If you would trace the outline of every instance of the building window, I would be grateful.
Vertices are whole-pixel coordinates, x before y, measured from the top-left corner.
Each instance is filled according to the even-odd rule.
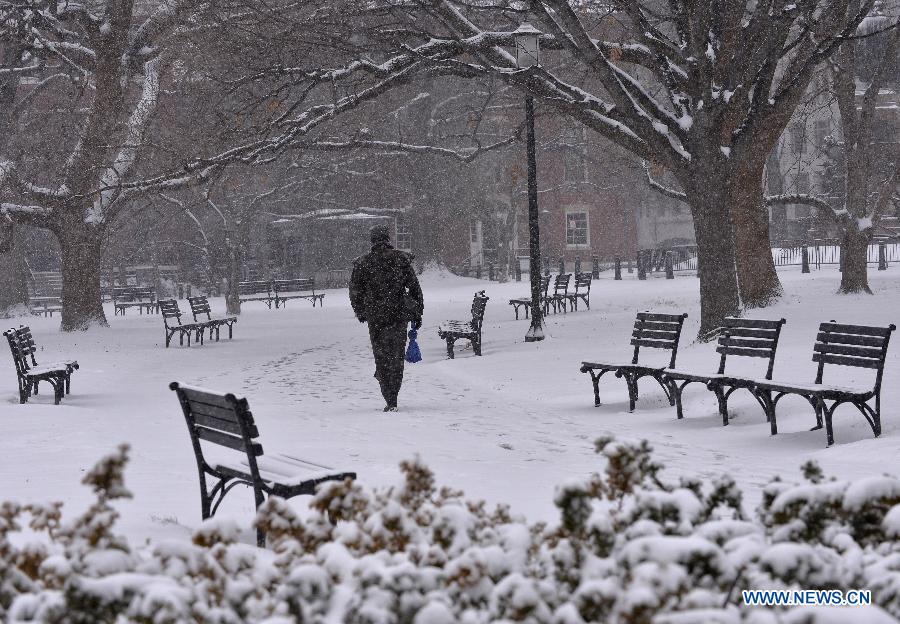
[[[472,221],[470,224],[470,242],[473,244],[478,244],[480,239],[479,234],[479,221]]]
[[[587,247],[589,244],[589,220],[587,211],[572,211],[566,213],[566,242],[568,247]]]
[[[396,224],[396,248],[400,250],[409,252],[412,250],[411,243],[411,232],[408,224],[399,220]]]
[[[585,165],[583,155],[575,148],[571,148],[565,150],[564,157],[564,181],[573,183],[584,182],[585,178]]]
[[[792,151],[795,153],[802,153],[805,141],[805,126],[801,123],[794,123],[791,127],[790,133],[791,137]]]
[[[814,122],[814,138],[816,149],[823,149],[825,146],[825,139],[830,133],[830,122],[826,119],[819,119]]]
[[[584,182],[586,178],[585,165],[585,149],[586,143],[584,126],[576,125],[572,125],[565,129],[562,136],[563,158],[563,178],[565,182],[575,183]]]
[[[798,173],[795,179],[795,183],[797,192],[801,194],[806,194],[810,192],[810,178],[808,173]]]

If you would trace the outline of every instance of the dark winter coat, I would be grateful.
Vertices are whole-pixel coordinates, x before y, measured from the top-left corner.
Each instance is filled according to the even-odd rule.
[[[354,260],[349,289],[351,304],[355,314],[360,321],[367,321],[371,326],[384,327],[406,321],[421,320],[421,311],[424,305],[422,291],[412,265],[412,255],[397,250],[387,243],[375,243],[371,252]],[[404,294],[417,303],[418,319],[409,318],[409,312],[404,310]]]

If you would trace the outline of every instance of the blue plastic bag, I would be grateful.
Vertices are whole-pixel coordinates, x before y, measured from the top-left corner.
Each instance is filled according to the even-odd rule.
[[[415,363],[422,360],[421,352],[416,340],[417,338],[417,329],[411,329],[408,333],[409,341],[405,356],[405,360],[410,363]]]

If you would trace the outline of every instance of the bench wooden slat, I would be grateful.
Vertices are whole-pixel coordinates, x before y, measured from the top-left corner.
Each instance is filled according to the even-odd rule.
[[[817,334],[816,340],[820,343],[857,345],[875,347],[882,347],[884,343],[884,338],[876,337],[821,332]]]
[[[719,345],[723,346],[770,350],[774,348],[775,344],[774,340],[735,338],[722,336],[719,340]]]
[[[236,400],[239,405],[246,405],[246,399],[237,399],[232,394],[221,395],[194,388],[187,386],[180,386],[180,388],[185,394],[191,403],[198,402],[216,406],[228,409],[232,409],[234,405],[232,399]]]
[[[883,352],[883,348],[878,348],[855,346],[849,346],[838,344],[826,343],[828,344],[817,344],[813,347],[815,352],[831,354],[856,356],[877,359],[881,357]]]
[[[881,327],[857,325],[852,325],[832,323],[822,323],[819,331],[866,336],[888,337],[895,328],[894,324],[887,327]]]
[[[754,319],[750,319],[735,317],[726,317],[724,320],[724,325],[726,328],[737,327],[741,327],[763,329],[775,329],[784,324],[786,320],[782,319],[778,320]]]
[[[667,340],[675,340],[678,331],[654,331],[635,329],[631,335],[635,338],[643,338]]]
[[[675,341],[666,341],[642,339],[632,339],[630,343],[631,345],[672,350],[676,347]]]
[[[877,360],[865,358],[815,353],[812,359],[816,362],[822,362],[828,364],[835,364],[847,366],[851,366],[865,368],[878,369],[882,367],[881,359]]]
[[[241,436],[242,432],[240,424],[235,422],[218,418],[211,416],[205,415],[196,411],[192,411],[192,415],[196,423],[210,429],[218,430]],[[258,437],[259,433],[255,425],[251,424],[248,428],[250,437]]]
[[[239,418],[235,415],[234,410],[231,406],[221,406],[199,401],[189,400],[189,403],[192,414],[199,414],[214,417],[218,419],[226,420],[233,423],[239,423]]]
[[[244,442],[243,438],[226,434],[216,430],[210,429],[200,426],[196,426],[195,430],[198,437],[209,442],[225,446],[240,451],[245,451],[247,448]],[[261,455],[263,451],[261,444],[254,442],[250,444],[250,451],[255,456]]]
[[[774,339],[778,330],[760,329],[752,329],[737,327],[727,329],[729,335],[732,337],[740,337]]]
[[[296,278],[298,279],[276,280],[273,282],[276,292],[283,291],[283,292],[296,291],[314,290],[315,282],[313,278]]]
[[[658,321],[676,323],[681,323],[686,316],[687,315],[660,314],[658,313],[640,312],[636,315],[638,319],[648,321]]]
[[[647,322],[636,321],[634,325],[634,330],[643,329],[661,331],[678,331],[681,327],[681,323],[647,321]]]
[[[741,348],[726,346],[716,347],[716,352],[726,355],[730,355],[765,358],[769,358],[771,354],[771,349],[759,349]]]

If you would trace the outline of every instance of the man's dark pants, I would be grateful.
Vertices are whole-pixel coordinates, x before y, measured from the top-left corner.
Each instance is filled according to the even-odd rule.
[[[407,322],[402,322],[386,326],[380,326],[369,323],[369,331],[372,348],[376,364],[375,378],[379,381],[382,394],[388,406],[396,406],[403,377],[407,331]]]

